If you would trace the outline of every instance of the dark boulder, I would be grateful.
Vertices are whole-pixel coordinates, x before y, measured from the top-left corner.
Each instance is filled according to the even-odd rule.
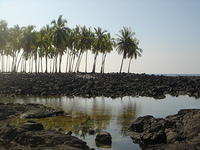
[[[112,138],[110,134],[111,133],[105,132],[101,132],[97,134],[95,139],[96,145],[100,147],[101,146],[102,146],[106,145],[111,146],[112,142]]]

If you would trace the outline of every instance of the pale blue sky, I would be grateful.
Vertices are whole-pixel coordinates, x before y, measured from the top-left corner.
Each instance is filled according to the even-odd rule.
[[[199,65],[200,61],[200,0],[0,0],[0,19],[4,19],[11,25],[18,24],[22,26],[31,24],[35,25],[39,28],[44,25],[49,23],[61,14],[68,20],[68,25],[72,27],[78,24],[95,27],[99,26],[111,32],[113,36],[124,26],[131,27],[136,32],[136,36],[141,42],[140,46],[144,51],[142,58],[140,58],[133,62],[131,70],[132,72],[157,73],[200,73]],[[121,59],[122,58],[115,53],[108,55],[106,71],[118,71]],[[125,72],[127,69],[127,62],[125,62]],[[91,59],[90,64],[94,61],[90,55]]]

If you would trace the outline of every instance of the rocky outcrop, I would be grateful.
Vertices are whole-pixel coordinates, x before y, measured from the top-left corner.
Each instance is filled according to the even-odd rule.
[[[0,128],[0,149],[3,150],[54,150],[89,150],[89,148],[86,143],[79,139],[73,136],[64,134],[54,131],[47,130],[43,129],[43,127],[40,123],[32,122],[34,121],[30,121],[26,123],[21,127],[17,128],[17,127],[10,126],[8,125]]]
[[[105,132],[101,132],[97,134],[95,139],[96,145],[100,147],[103,146],[111,146],[112,142],[112,138],[110,134],[111,133]]]
[[[60,110],[56,110],[52,108],[44,106],[45,105],[37,104],[16,104],[10,103],[6,104],[0,103],[0,120],[2,120],[6,119],[10,117],[16,116],[20,116],[22,118],[40,118],[49,117],[53,116],[64,115],[64,111]]]
[[[196,150],[200,149],[200,109],[184,109],[186,110],[181,110],[177,113],[179,114],[169,116],[164,119],[162,118],[155,118],[152,116],[146,116],[137,118],[131,125],[130,128],[131,133],[130,134],[132,138],[135,143],[139,143],[142,148],[143,149],[162,150],[168,150],[166,149],[175,150]]]
[[[166,94],[170,94],[175,96],[184,94],[195,97],[200,97],[200,77],[180,77],[182,76],[174,77],[160,76],[140,74],[126,74],[124,73],[120,74],[116,73],[102,74],[98,74],[70,73],[57,73],[52,74],[38,73],[29,74],[27,73],[7,74],[0,73],[0,95],[5,96],[28,95],[40,96],[55,95],[78,96],[88,97],[97,96],[113,97],[132,96],[145,96],[159,98],[164,98]]]

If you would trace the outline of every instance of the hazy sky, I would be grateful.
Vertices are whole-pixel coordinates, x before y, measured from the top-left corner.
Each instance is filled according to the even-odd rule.
[[[5,19],[9,24],[11,26],[18,24],[22,26],[31,24],[35,25],[39,28],[57,18],[61,13],[68,21],[68,26],[73,27],[76,25],[83,25],[95,27],[99,26],[111,32],[114,37],[122,27],[125,26],[131,27],[136,33],[136,37],[140,40],[140,46],[144,51],[143,56],[133,61],[131,68],[132,72],[143,73],[200,73],[200,12],[200,0],[0,0],[0,19]],[[112,53],[107,58],[106,67],[106,71],[119,71],[119,69],[121,58],[117,53]],[[93,56],[89,56],[90,64],[93,64]],[[125,62],[124,71],[127,71],[127,62]]]

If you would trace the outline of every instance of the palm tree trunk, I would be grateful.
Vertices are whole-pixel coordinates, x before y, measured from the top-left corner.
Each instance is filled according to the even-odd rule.
[[[19,65],[21,61],[23,54],[22,52],[22,55],[21,55],[17,65],[15,69],[16,73],[18,71]],[[17,62],[16,61],[16,63],[17,63]]]
[[[43,72],[42,61],[43,63],[42,58],[41,56],[40,66],[41,64],[41,72]]]
[[[62,59],[62,54],[60,54],[60,58],[59,65],[59,73],[61,73],[61,69]]]
[[[78,67],[80,63],[81,53],[82,55],[82,50],[80,50],[77,60],[75,67],[75,71],[74,69],[75,73],[77,71],[78,72],[79,71]]]
[[[31,57],[31,73],[33,73],[34,63],[34,59],[35,58]]]
[[[52,70],[52,59],[50,59],[50,69],[49,71],[51,74]]]
[[[56,71],[55,70],[55,58],[52,58],[52,63],[53,67],[52,68],[52,72]]]
[[[4,56],[3,54],[1,58],[2,62],[2,67],[1,68],[3,73],[4,71]]]
[[[6,59],[6,72],[10,72],[8,71],[9,65],[9,58],[7,54]]]
[[[76,72],[78,65],[79,60],[80,58],[81,52],[80,50],[77,60],[75,67],[74,72]]]
[[[23,72],[23,67],[24,59],[23,57],[20,67],[20,72]]]
[[[47,55],[45,57],[46,62],[46,66],[45,73],[47,73],[48,64]]]
[[[66,74],[68,70],[68,66],[69,66],[70,69],[70,67],[69,58],[69,54],[67,50],[67,54],[66,52],[67,56],[66,65]],[[69,65],[68,65],[68,64],[69,64]]]
[[[26,70],[27,62],[25,58],[24,68],[24,72],[26,72]]]
[[[77,72],[79,72],[79,70],[82,58],[83,54],[83,52],[82,52],[78,63]]]
[[[105,62],[107,53],[106,52],[104,56],[103,69],[103,74],[105,71]]]
[[[128,68],[128,74],[130,71],[130,67],[132,59],[133,58],[130,58]]]
[[[100,73],[103,73],[103,68],[104,56],[104,52],[102,55],[102,60],[101,69]]]
[[[8,64],[8,54],[5,59],[5,72],[7,72]]]
[[[96,53],[94,57],[94,60],[92,73],[95,73],[96,67],[96,60],[98,53]]]
[[[35,56],[35,72],[36,74],[38,70],[37,65],[37,58]]]
[[[29,60],[29,70],[28,68],[29,72],[28,70],[29,74],[31,71],[31,57]]]
[[[38,74],[40,71],[40,58],[39,56],[37,64],[38,68],[37,67],[38,70]]]
[[[9,66],[8,71],[11,72],[11,66],[10,62],[11,64],[10,57],[9,55],[9,64],[8,68]]]
[[[85,66],[85,74],[87,71],[87,61],[88,51],[86,51],[86,55]]]
[[[69,63],[68,72],[71,72],[72,59],[72,54],[69,53],[68,56],[69,54]]]
[[[0,55],[0,63],[1,61],[1,53]],[[0,73],[1,71],[1,63],[0,65]]]
[[[56,55],[55,58],[55,73],[57,73],[57,63],[58,55]]]
[[[11,70],[11,72],[14,72],[14,65],[15,57],[13,55],[12,59]]]
[[[72,59],[71,72],[73,72],[74,65],[75,59],[75,54],[74,54]]]
[[[120,72],[121,73],[123,65],[124,57],[123,55],[121,63]]]

